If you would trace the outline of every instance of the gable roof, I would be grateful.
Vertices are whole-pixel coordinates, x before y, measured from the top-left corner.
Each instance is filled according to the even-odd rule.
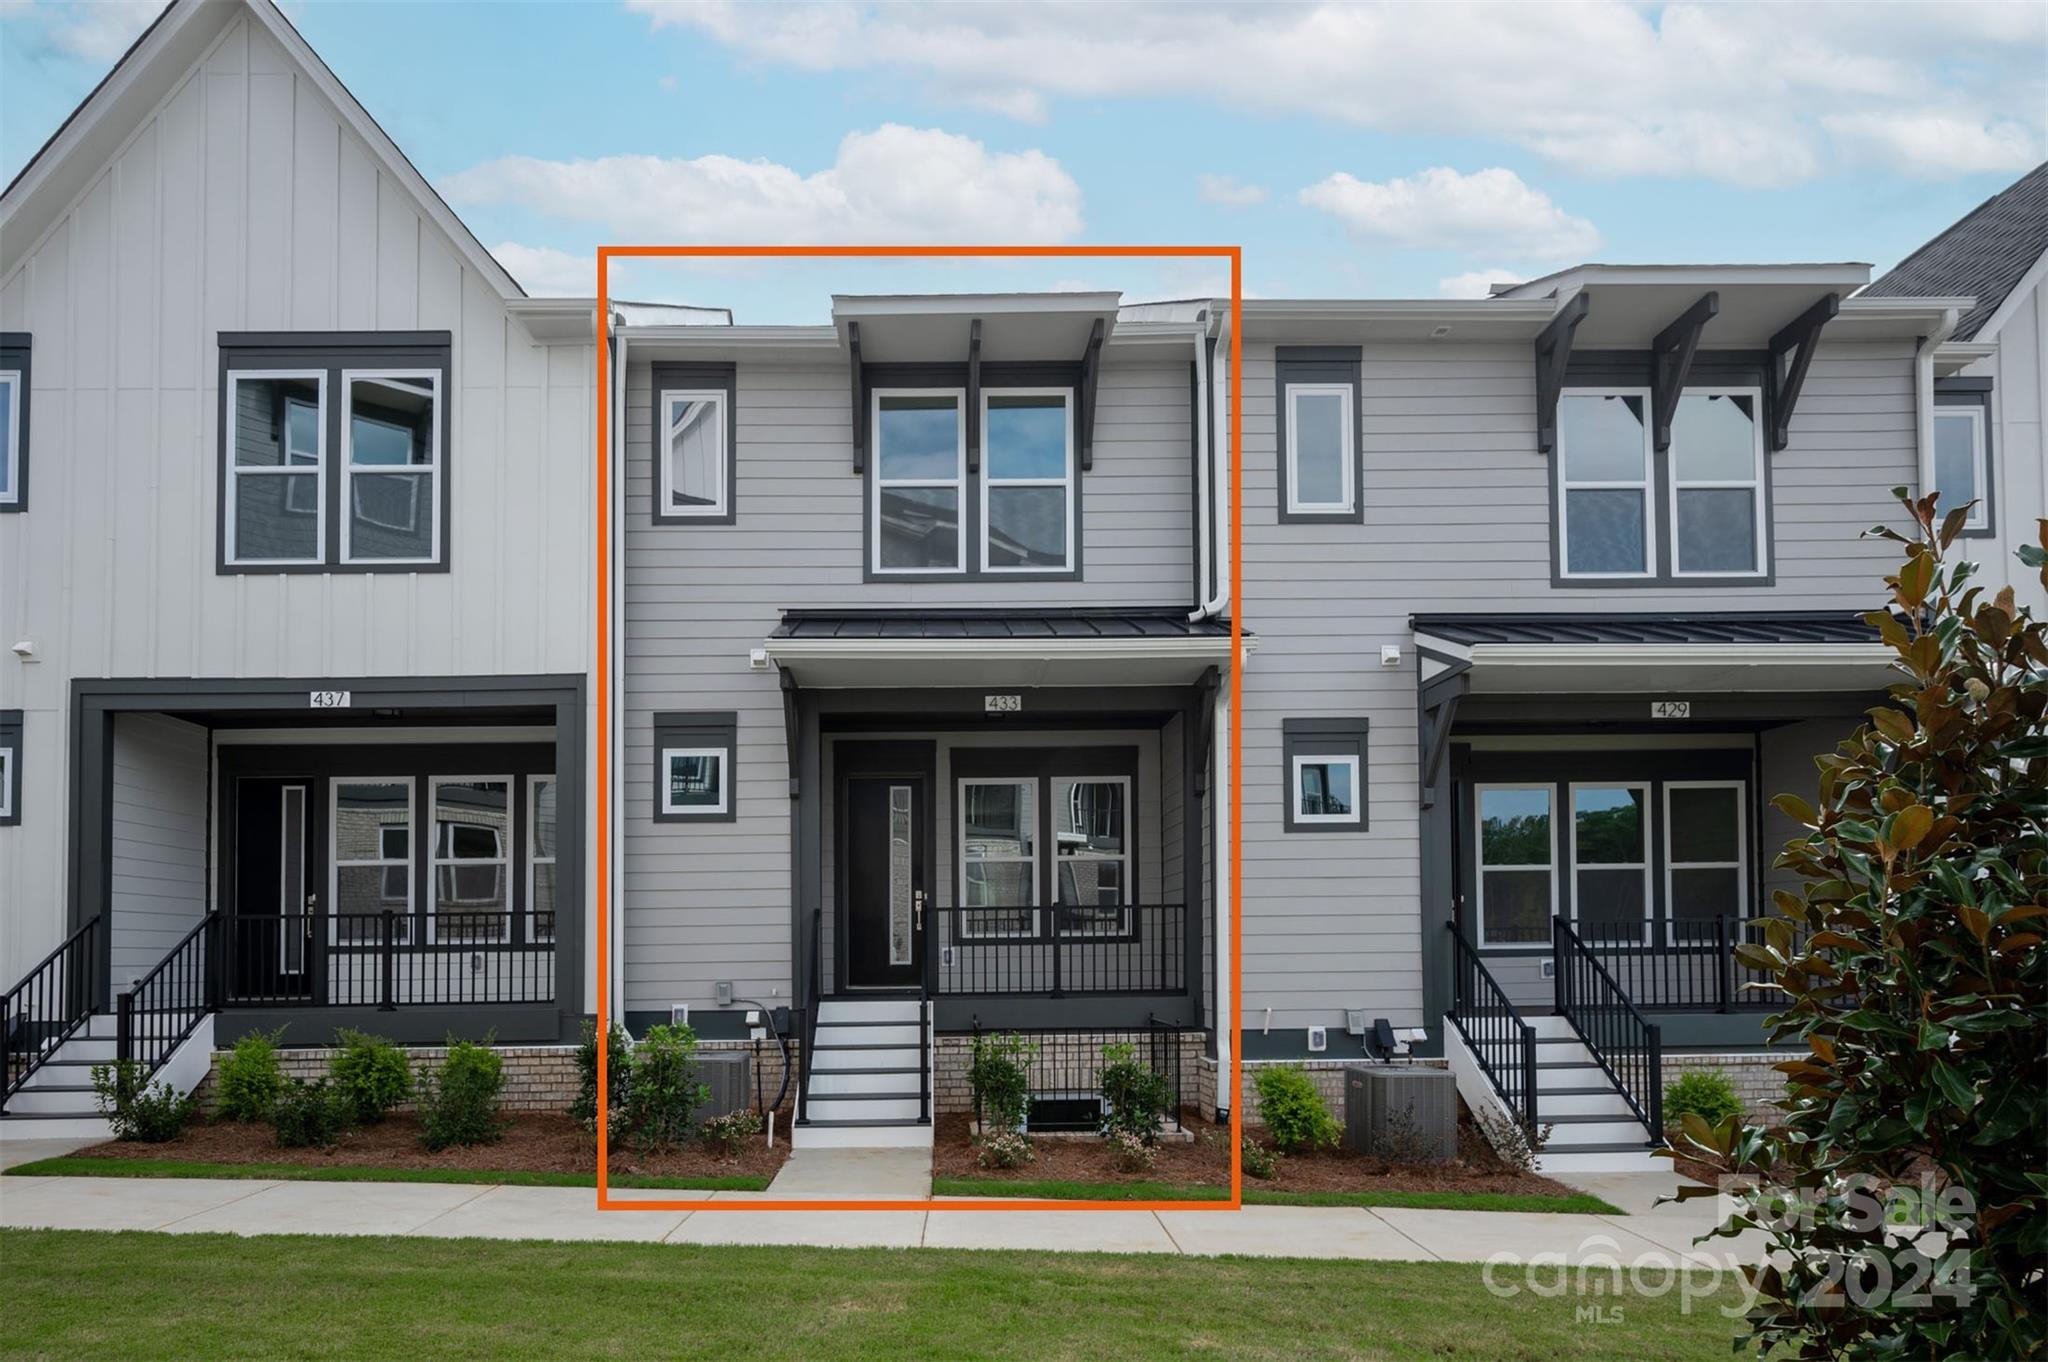
[[[507,299],[525,298],[525,291],[452,210],[271,0],[172,0],[0,194],[0,278],[10,273],[114,157],[144,119],[175,91],[236,17],[247,14],[285,50],[387,173],[407,190],[422,212],[444,232],[467,263]]]
[[[1977,304],[1964,313],[1951,339],[1962,341],[1974,339],[2048,251],[2048,162],[2042,164],[1918,249],[1861,293],[1862,297],[1937,296],[1973,296]]]

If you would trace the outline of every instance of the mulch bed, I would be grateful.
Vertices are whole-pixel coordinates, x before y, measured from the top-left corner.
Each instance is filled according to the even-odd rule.
[[[165,1143],[110,1142],[77,1152],[77,1157],[409,1169],[445,1169],[595,1174],[595,1139],[574,1119],[559,1113],[512,1112],[502,1139],[494,1144],[429,1151],[420,1142],[420,1124],[411,1114],[395,1114],[379,1124],[349,1131],[332,1150],[280,1147],[269,1125],[243,1122],[195,1123],[176,1139]],[[788,1156],[787,1119],[778,1117],[777,1146],[769,1151],[760,1137],[747,1142],[734,1158],[694,1144],[670,1153],[645,1156],[628,1147],[613,1147],[608,1166],[615,1173],[655,1177],[774,1176]]]
[[[976,1162],[969,1116],[940,1115],[935,1132],[934,1176],[1018,1181],[1141,1182],[1228,1186],[1231,1154],[1228,1126],[1216,1126],[1191,1109],[1183,1112],[1182,1123],[1196,1134],[1192,1143],[1162,1141],[1151,1170],[1127,1173],[1116,1166],[1105,1143],[1094,1139],[1034,1138],[1034,1160],[1019,1169],[983,1169]],[[1245,1178],[1246,1189],[1288,1192],[1362,1192],[1377,1191],[1497,1193],[1565,1197],[1578,1193],[1551,1179],[1513,1169],[1502,1160],[1461,1107],[1457,1157],[1441,1165],[1401,1165],[1374,1156],[1335,1150],[1281,1157],[1273,1179]],[[1245,1133],[1270,1149],[1271,1137],[1262,1125],[1247,1123]]]

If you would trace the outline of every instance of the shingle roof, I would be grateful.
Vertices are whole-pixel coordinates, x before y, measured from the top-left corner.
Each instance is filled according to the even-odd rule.
[[[771,637],[798,639],[844,638],[848,639],[1159,638],[1229,637],[1229,619],[1188,620],[1186,608],[1138,609],[998,609],[944,609],[786,610]]]
[[[1963,316],[1953,339],[1972,340],[2048,247],[2048,162],[2042,164],[1923,246],[1859,294],[1865,297],[1976,297],[1976,305]]]
[[[1462,645],[1479,644],[1799,644],[1877,643],[1879,633],[1856,612],[1712,612],[1688,615],[1565,613],[1486,614],[1423,614],[1410,617],[1414,632]]]

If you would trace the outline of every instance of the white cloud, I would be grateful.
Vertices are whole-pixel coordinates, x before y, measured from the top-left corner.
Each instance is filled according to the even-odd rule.
[[[1583,175],[1700,175],[1747,186],[1791,184],[1851,166],[1943,177],[1981,169],[2027,169],[2048,145],[2048,89],[2039,55],[2048,43],[2048,7],[1986,0],[1858,6],[1671,3],[1658,8],[1615,0],[1540,5],[1371,3],[1238,6],[1175,3],[950,5],[923,0],[747,5],[734,0],[626,0],[657,29],[672,26],[706,34],[753,61],[809,71],[869,70],[920,76],[938,97],[1039,121],[1051,100],[1204,95],[1234,110],[1304,114],[1394,133],[1499,137]],[[1919,154],[1919,137],[1875,137],[1859,119],[1950,120],[1971,152],[1958,161]]]
[[[1198,194],[1202,201],[1223,206],[1236,207],[1250,206],[1264,202],[1269,195],[1263,186],[1241,183],[1234,176],[1204,173],[1197,177]]]
[[[492,254],[532,296],[594,297],[596,291],[595,252],[574,253],[548,247],[536,247],[506,240],[490,248]]]
[[[1889,114],[1874,112],[1826,117],[1821,120],[1842,146],[1857,153],[1860,161],[1877,167],[1888,166],[1913,177],[1931,179],[1948,175],[2006,171],[2034,165],[2036,140],[2030,130],[2015,121],[1990,124],[1970,118],[1930,112]]]
[[[1489,168],[1466,175],[1447,167],[1433,167],[1410,178],[1374,183],[1340,171],[1298,193],[1301,203],[1332,214],[1356,236],[1400,246],[1496,251],[1524,259],[1561,259],[1585,255],[1597,246],[1601,237],[1590,221],[1564,213],[1551,199],[1505,168]]]
[[[562,161],[519,156],[495,159],[447,177],[438,188],[457,205],[510,204],[556,219],[601,225],[614,238],[695,243],[784,244],[875,242],[1050,242],[1071,239],[1082,230],[1081,189],[1054,159],[1041,152],[993,153],[976,140],[938,130],[887,124],[873,131],[847,134],[831,167],[807,174],[777,163],[715,155],[686,159],[638,155]]]
[[[1530,276],[1530,272],[1491,268],[1470,271],[1438,280],[1438,292],[1441,297],[1457,299],[1476,299],[1490,297],[1490,286],[1496,283],[1518,283],[1526,281]]]
[[[0,4],[0,17],[13,22],[40,22],[40,30],[34,41],[44,52],[99,65],[112,65],[163,10],[162,0],[82,0],[78,3],[34,5]]]

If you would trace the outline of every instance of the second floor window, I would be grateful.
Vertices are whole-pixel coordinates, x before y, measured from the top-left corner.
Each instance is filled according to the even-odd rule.
[[[1937,386],[1933,415],[1933,449],[1931,490],[1939,494],[1938,508],[1943,516],[1967,504],[1971,506],[1961,532],[1968,537],[1988,536],[1994,532],[1994,497],[1990,434],[1990,391],[1980,380],[1942,380]]]
[[[26,333],[0,333],[0,513],[24,511],[27,506],[27,487],[29,430],[28,419],[31,337]]]

